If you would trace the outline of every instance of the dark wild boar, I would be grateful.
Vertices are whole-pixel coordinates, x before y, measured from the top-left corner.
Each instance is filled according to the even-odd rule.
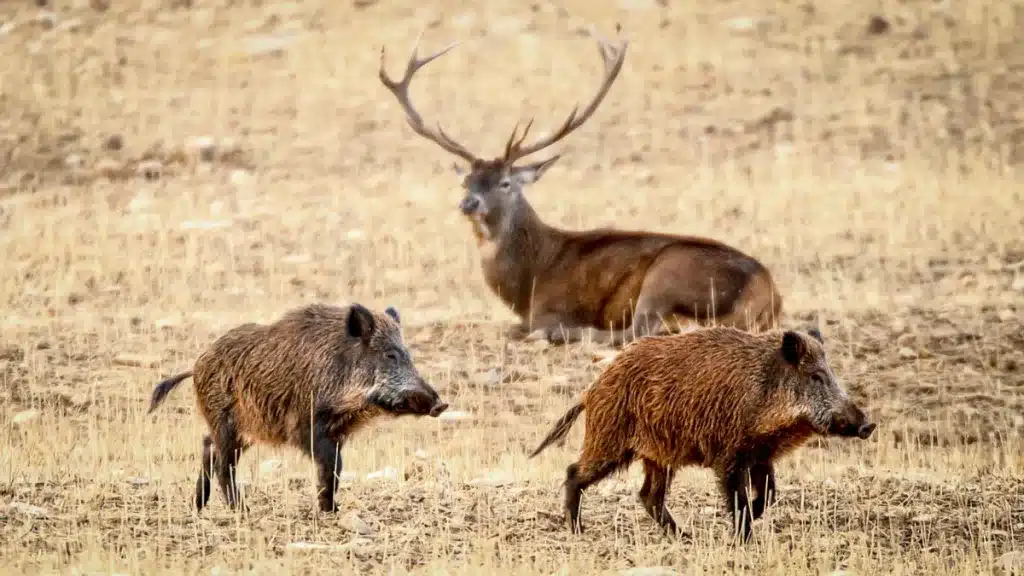
[[[587,411],[584,445],[579,461],[566,468],[565,513],[572,529],[580,532],[580,498],[583,490],[637,459],[642,459],[646,476],[639,495],[647,513],[666,530],[675,531],[677,525],[664,504],[673,473],[681,466],[696,465],[715,470],[727,508],[733,516],[734,533],[750,539],[751,525],[773,501],[775,489],[774,461],[800,446],[815,434],[867,439],[876,427],[850,398],[829,367],[819,332],[812,330],[809,335],[794,331],[772,331],[755,334],[728,327],[709,327],[686,333],[640,339],[626,347],[582,395],[581,401],[569,409],[530,457],[534,457],[551,444],[563,440],[579,415]]]
[[[246,323],[225,333],[196,359],[193,370],[162,381],[153,391],[149,412],[153,411],[179,383],[192,375],[198,407],[211,432],[203,438],[203,463],[196,489],[196,510],[201,510],[209,499],[211,474],[215,473],[230,508],[235,509],[238,495],[233,473],[241,453],[254,443],[295,446],[311,456],[318,466],[319,509],[335,512],[336,473],[342,468],[340,450],[346,439],[378,415],[440,415],[448,406],[418,372],[402,339],[398,312],[392,307],[377,315],[358,303],[346,307],[312,304],[289,311],[273,324]]]
[[[628,342],[643,335],[676,331],[678,327],[713,323],[757,331],[774,327],[781,320],[782,298],[770,273],[760,261],[716,240],[663,233],[609,229],[570,231],[543,222],[525,197],[524,188],[538,180],[561,156],[557,155],[531,164],[515,165],[521,159],[554,144],[582,125],[596,111],[622,68],[628,41],[617,47],[599,39],[605,70],[604,81],[590,103],[580,114],[577,106],[557,130],[533,143],[524,145],[532,120],[519,135],[517,126],[508,139],[503,156],[491,160],[479,157],[447,135],[440,126],[430,127],[416,110],[408,95],[411,81],[418,69],[452,49],[455,45],[421,59],[414,48],[401,81],[394,81],[384,71],[384,49],[381,53],[379,79],[398,100],[413,131],[469,164],[462,186],[466,191],[459,208],[470,222],[478,244],[484,278],[493,292],[521,319],[516,334],[535,332],[556,343],[576,341],[587,337],[608,344]]]

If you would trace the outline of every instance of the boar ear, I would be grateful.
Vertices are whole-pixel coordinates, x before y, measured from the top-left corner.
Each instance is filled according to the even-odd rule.
[[[806,347],[805,343],[800,335],[793,331],[786,331],[783,335],[781,347],[781,352],[785,361],[796,367],[806,352]]]
[[[353,303],[350,309],[347,325],[348,332],[351,337],[361,339],[365,341],[369,339],[373,332],[375,327],[375,320],[371,312],[367,308],[357,303]]]
[[[819,343],[824,344],[823,336],[822,335],[817,327],[812,327],[807,330],[807,332],[810,336],[816,339]]]
[[[400,316],[397,310],[394,307],[390,306],[385,309],[385,313],[393,319],[396,323],[400,324],[401,322]]]

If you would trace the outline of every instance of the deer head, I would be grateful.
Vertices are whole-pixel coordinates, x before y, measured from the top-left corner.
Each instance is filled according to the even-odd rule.
[[[534,120],[530,120],[520,134],[517,123],[505,146],[504,155],[489,161],[474,154],[447,135],[438,123],[434,129],[427,126],[411,102],[408,91],[413,75],[423,66],[445,54],[458,44],[452,44],[438,52],[423,58],[417,56],[419,41],[418,38],[401,80],[395,82],[385,73],[385,50],[381,50],[379,78],[386,88],[397,98],[405,113],[409,124],[416,133],[469,163],[469,172],[456,168],[464,176],[462,186],[466,192],[459,206],[462,213],[474,223],[478,235],[486,239],[493,238],[506,228],[511,216],[523,201],[523,188],[537,180],[558,160],[560,154],[537,162],[516,165],[517,161],[542,150],[561,140],[588,120],[600,105],[622,68],[628,41],[624,40],[617,48],[601,38],[597,39],[605,70],[603,82],[589,104],[580,112],[577,104],[558,130],[528,145],[525,141]]]

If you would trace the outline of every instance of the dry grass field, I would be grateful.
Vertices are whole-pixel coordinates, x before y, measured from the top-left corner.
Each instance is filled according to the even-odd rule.
[[[648,573],[863,574],[1012,574],[1024,570],[1024,52],[1024,4],[1017,0],[828,2],[512,1],[315,0],[288,2],[206,0],[54,1],[0,3],[0,562],[2,573],[604,574],[648,566]],[[526,193],[544,220],[575,230],[608,225],[714,236],[767,263],[784,293],[788,325],[820,324],[835,370],[879,427],[870,441],[816,441],[779,464],[780,497],[744,548],[732,546],[712,473],[694,468],[678,474],[668,504],[686,533],[676,541],[660,534],[639,503],[640,465],[593,488],[583,498],[588,533],[574,538],[561,519],[563,470],[577,455],[584,427],[577,425],[565,446],[528,461],[524,455],[599,371],[607,348],[509,341],[510,315],[484,285],[470,228],[456,209],[462,192],[449,155],[411,132],[398,105],[376,79],[380,47],[388,46],[388,71],[398,74],[419,31],[427,52],[459,39],[463,44],[421,72],[412,95],[425,115],[484,156],[496,156],[516,121],[536,115],[535,130],[550,129],[597,88],[602,64],[587,25],[613,37],[617,21],[631,41],[623,72],[593,119],[556,148],[565,157]],[[347,444],[337,516],[316,513],[314,464],[295,451],[253,448],[239,466],[250,515],[231,514],[218,491],[200,516],[191,505],[204,428],[187,382],[151,417],[145,413],[154,383],[185,369],[215,337],[242,321],[271,321],[289,308],[314,301],[399,307],[415,362],[464,420],[399,419],[380,422]]]

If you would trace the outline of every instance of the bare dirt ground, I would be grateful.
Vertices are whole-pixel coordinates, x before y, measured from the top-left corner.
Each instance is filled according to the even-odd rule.
[[[1024,568],[1024,187],[1024,6],[1019,2],[667,2],[655,0],[528,2],[361,0],[292,2],[158,1],[123,3],[92,1],[0,5],[0,265],[0,570],[11,573],[302,573],[593,574],[660,565],[665,573],[745,572],[761,574],[1007,574]],[[536,130],[551,128],[598,86],[601,63],[586,25],[612,36],[617,21],[631,40],[624,70],[594,119],[558,147],[565,157],[527,192],[543,219],[570,228],[617,226],[712,236],[758,257],[772,269],[785,296],[789,325],[820,324],[836,370],[880,427],[870,442],[819,441],[779,464],[780,498],[745,549],[726,543],[727,525],[710,472],[690,469],[675,480],[668,503],[687,534],[675,541],[657,532],[637,500],[639,468],[592,488],[584,498],[588,533],[574,538],[561,521],[561,480],[583,437],[579,424],[566,445],[529,462],[524,455],[598,372],[604,349],[507,341],[511,317],[483,284],[470,229],[455,209],[461,195],[449,156],[414,134],[375,75],[382,44],[396,75],[421,28],[424,51],[465,42],[422,73],[413,91],[422,112],[482,154],[495,156],[517,120],[537,116]],[[190,505],[204,429],[188,384],[156,414],[145,416],[149,392],[161,377],[186,369],[202,348],[233,324],[272,320],[289,308],[315,300],[399,307],[415,360],[466,420],[393,420],[368,430],[344,449],[346,477],[334,518],[315,513],[314,465],[291,450],[252,449],[241,462],[250,516],[230,514],[219,492],[199,517]]]

